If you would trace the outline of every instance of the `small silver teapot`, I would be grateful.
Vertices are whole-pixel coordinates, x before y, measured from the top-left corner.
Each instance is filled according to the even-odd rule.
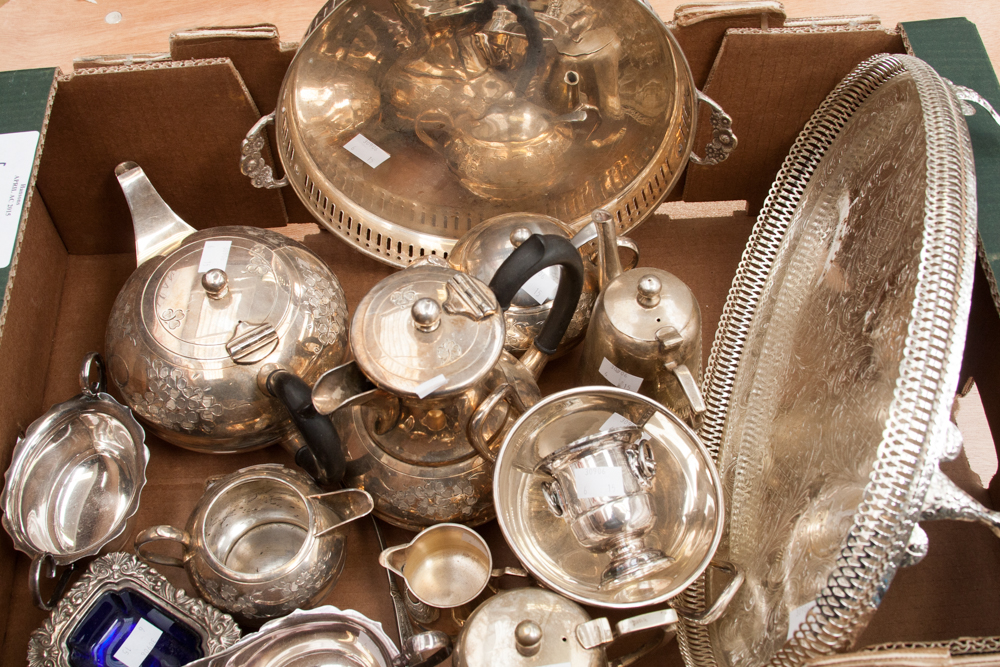
[[[152,432],[166,441],[185,448],[208,453],[234,453],[263,447],[286,439],[294,430],[286,408],[293,400],[285,390],[287,383],[267,380],[273,370],[280,368],[311,385],[321,372],[343,362],[347,354],[347,309],[343,291],[336,277],[319,257],[300,243],[272,231],[243,226],[219,227],[197,231],[178,217],[160,197],[141,168],[134,163],[122,163],[115,171],[130,208],[135,228],[138,267],[121,290],[113,306],[106,333],[106,351],[110,376],[127,403]]]
[[[375,497],[375,514],[390,523],[413,531],[443,521],[477,526],[493,517],[492,464],[504,434],[520,413],[540,399],[536,378],[556,348],[575,310],[583,281],[583,268],[579,252],[562,236],[534,235],[523,243],[496,272],[490,285],[441,263],[429,262],[411,266],[382,280],[361,300],[352,320],[350,341],[356,360],[323,374],[313,389],[313,404],[320,413],[330,415],[347,459],[344,485],[365,489]],[[531,348],[519,360],[504,350],[505,330],[503,312],[526,278],[554,264],[563,268],[552,312]]]
[[[518,212],[495,216],[478,224],[458,240],[448,257],[449,265],[488,284],[502,263],[532,234],[562,235],[579,249],[584,269],[583,291],[572,319],[554,356],[560,356],[580,342],[585,334],[600,287],[600,278],[605,252],[588,252],[596,235],[596,228],[591,223],[574,236],[570,227],[554,217],[534,213]],[[515,295],[504,315],[506,328],[505,349],[515,355],[526,352],[540,331],[551,308],[559,279],[559,267],[550,267],[530,277]],[[639,257],[638,247],[630,238],[616,238],[613,253],[624,247],[630,252],[626,270],[636,265]]]
[[[577,376],[577,385],[610,385],[636,392],[658,401],[697,428],[706,409],[699,387],[701,371],[701,318],[699,305],[691,290],[673,274],[657,268],[639,268],[623,271],[616,255],[606,251],[616,245],[615,223],[607,211],[597,210],[592,216],[598,230],[598,243],[603,257],[600,294],[596,301],[584,345]]]

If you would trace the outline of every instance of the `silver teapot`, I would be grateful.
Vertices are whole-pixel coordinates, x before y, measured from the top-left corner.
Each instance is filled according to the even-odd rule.
[[[697,428],[706,409],[699,387],[701,371],[701,318],[699,305],[691,290],[673,274],[657,268],[636,268],[624,272],[615,253],[608,253],[606,249],[615,247],[616,239],[615,223],[607,211],[594,211],[593,219],[598,229],[598,241],[603,257],[600,294],[597,299],[585,339],[577,377],[578,385],[611,385],[639,393],[660,402]]]
[[[408,268],[382,280],[361,301],[351,323],[351,348],[357,360],[324,373],[313,389],[313,402],[319,413],[330,414],[347,458],[344,484],[367,490],[375,498],[375,514],[390,523],[413,531],[443,521],[477,526],[493,517],[492,462],[504,434],[519,414],[541,398],[535,379],[559,343],[576,307],[584,277],[579,252],[563,237],[536,235],[524,242],[499,269],[489,285],[440,263],[428,262]],[[503,311],[527,277],[553,264],[563,268],[552,313],[530,350],[519,360],[504,350],[505,328]]]
[[[154,434],[173,444],[200,452],[229,453],[259,448],[281,441],[295,431],[284,405],[296,397],[288,395],[287,384],[269,376],[280,368],[310,384],[325,370],[343,362],[347,354],[347,309],[341,284],[322,260],[306,247],[276,232],[250,227],[219,227],[197,231],[178,217],[159,196],[141,168],[134,163],[122,163],[115,171],[132,213],[135,229],[138,267],[120,291],[112,309],[105,339],[109,373],[127,403]],[[301,447],[300,464],[311,457],[309,450]],[[313,421],[312,430],[322,427],[323,420]]]
[[[560,356],[580,342],[585,334],[600,287],[600,277],[606,252],[587,252],[597,234],[592,223],[574,235],[570,227],[555,218],[540,214],[519,212],[495,216],[475,226],[458,240],[447,259],[450,265],[487,283],[491,281],[498,268],[514,250],[532,234],[550,234],[563,236],[579,249],[584,268],[583,290],[572,319],[555,354]],[[530,277],[513,298],[510,306],[504,313],[506,332],[505,350],[516,355],[526,352],[539,332],[551,308],[559,279],[559,267],[550,267]],[[624,248],[630,251],[628,270],[638,262],[639,253],[636,245],[630,238],[616,238],[614,254]]]

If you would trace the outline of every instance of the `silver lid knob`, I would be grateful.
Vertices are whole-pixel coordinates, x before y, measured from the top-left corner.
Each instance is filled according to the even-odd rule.
[[[441,321],[441,305],[433,298],[426,297],[417,300],[413,305],[411,309],[411,314],[417,329],[424,332],[431,332],[437,329]]]
[[[637,284],[637,302],[642,306],[646,308],[651,308],[656,306],[660,301],[660,294],[662,287],[662,282],[654,275],[650,274],[642,277]]]
[[[530,620],[526,620],[519,623],[515,629],[515,639],[518,652],[523,656],[528,657],[536,655],[539,652],[542,638],[542,629],[538,624]]]
[[[203,274],[201,282],[209,298],[216,299],[223,298],[228,292],[228,277],[224,270],[218,269],[212,269]]]
[[[518,227],[511,232],[510,239],[511,243],[514,247],[518,247],[526,241],[532,234],[531,230],[526,227]]]

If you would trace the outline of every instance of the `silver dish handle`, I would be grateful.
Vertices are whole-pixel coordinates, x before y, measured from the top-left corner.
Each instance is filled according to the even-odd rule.
[[[258,120],[250,130],[241,144],[240,168],[242,173],[250,178],[254,187],[258,188],[275,189],[288,185],[287,176],[278,179],[274,178],[273,171],[263,158],[262,152],[266,143],[265,131],[267,126],[275,122],[275,111]]]
[[[711,166],[725,161],[736,147],[739,141],[732,130],[732,119],[719,104],[700,91],[696,91],[697,99],[706,104],[712,109],[710,120],[712,127],[712,140],[704,149],[705,157],[701,157],[692,152],[690,156],[690,161],[698,165]]]

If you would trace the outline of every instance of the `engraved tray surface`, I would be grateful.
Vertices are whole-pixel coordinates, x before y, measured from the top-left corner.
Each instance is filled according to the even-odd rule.
[[[762,211],[731,290],[710,357],[705,386],[709,409],[701,435],[717,459],[730,514],[718,555],[742,568],[747,580],[723,617],[707,629],[684,625],[679,635],[687,665],[800,664],[810,657],[848,647],[865,626],[898,567],[904,563],[911,538],[923,535],[917,524],[939,459],[958,375],[970,301],[975,243],[975,183],[967,129],[949,85],[923,62],[908,56],[878,56],[860,65],[826,100],[797,139]],[[688,595],[687,602],[703,607],[707,582]]]

